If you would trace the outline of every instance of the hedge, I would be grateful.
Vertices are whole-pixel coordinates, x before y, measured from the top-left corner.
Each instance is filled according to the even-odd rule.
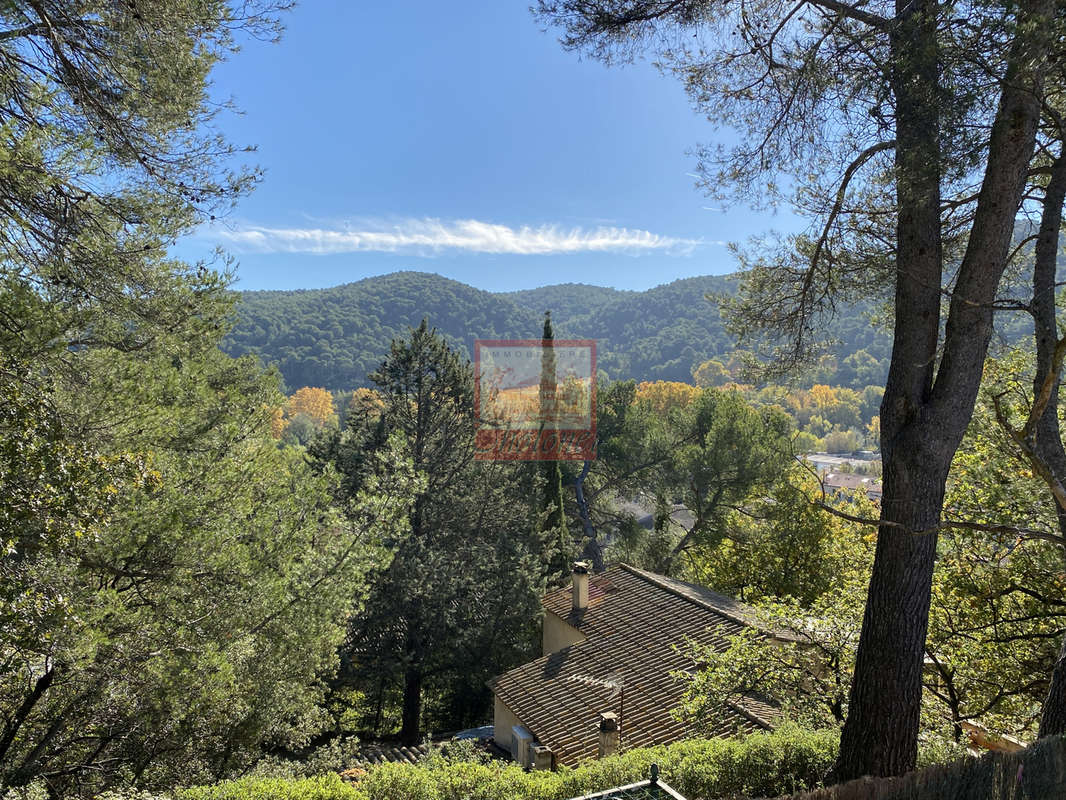
[[[250,778],[179,790],[175,800],[562,800],[645,779],[653,762],[659,765],[661,778],[690,800],[740,796],[771,797],[817,786],[837,755],[838,731],[808,731],[786,725],[775,732],[755,734],[741,739],[689,740],[666,746],[639,749],[555,772],[527,772],[509,762],[472,762],[437,758],[420,765],[385,764],[374,767],[356,784],[348,784],[335,775],[299,780]]]

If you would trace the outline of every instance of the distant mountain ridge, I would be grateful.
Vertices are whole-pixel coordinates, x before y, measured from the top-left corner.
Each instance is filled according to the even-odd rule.
[[[692,381],[692,368],[711,358],[728,355],[736,345],[725,330],[717,305],[704,299],[707,293],[732,293],[736,276],[704,276],[677,280],[645,291],[625,291],[583,284],[563,284],[505,293],[487,292],[435,274],[407,271],[372,277],[328,289],[284,291],[253,291],[240,293],[236,324],[222,345],[232,356],[255,352],[265,363],[277,365],[288,387],[319,386],[336,391],[368,385],[367,375],[379,366],[393,339],[402,336],[425,317],[459,350],[472,358],[474,338],[540,338],[544,312],[550,309],[557,338],[597,339],[599,371],[614,379]],[[890,343],[888,337],[873,328],[858,309],[843,309],[832,332],[841,342],[837,354],[838,363],[861,348],[886,368]]]

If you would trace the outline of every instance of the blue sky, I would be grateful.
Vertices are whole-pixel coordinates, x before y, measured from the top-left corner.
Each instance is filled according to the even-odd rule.
[[[679,83],[645,63],[613,69],[562,51],[554,31],[543,32],[521,0],[383,3],[306,0],[285,18],[287,31],[278,45],[252,41],[213,74],[215,97],[232,98],[243,113],[222,118],[222,129],[234,143],[258,145],[253,161],[266,170],[265,181],[220,225],[202,229],[179,245],[179,255],[195,259],[220,243],[239,260],[237,289],[318,288],[403,269],[435,272],[495,292],[571,281],[640,290],[682,277],[734,271],[736,265],[724,244],[772,229],[795,230],[798,223],[784,212],[775,216],[736,209],[723,213],[694,187],[692,147],[722,137],[692,111]]]

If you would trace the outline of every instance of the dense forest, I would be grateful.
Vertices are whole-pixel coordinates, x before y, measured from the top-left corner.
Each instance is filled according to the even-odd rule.
[[[425,318],[462,354],[471,357],[475,338],[537,338],[544,310],[551,310],[558,338],[588,338],[598,340],[598,370],[612,379],[690,381],[698,365],[710,359],[727,361],[738,346],[727,331],[717,306],[704,296],[733,293],[736,281],[733,276],[708,276],[678,280],[640,293],[579,284],[564,284],[508,293],[489,293],[434,274],[415,272],[398,272],[322,290],[242,292],[235,326],[222,345],[230,355],[258,354],[265,363],[277,365],[288,387],[317,386],[340,391],[369,385],[367,376],[378,366],[391,341]],[[882,383],[887,370],[890,337],[872,322],[873,303],[842,305],[827,338],[835,341],[828,351],[830,358],[807,376],[808,383],[828,383],[855,388]]]

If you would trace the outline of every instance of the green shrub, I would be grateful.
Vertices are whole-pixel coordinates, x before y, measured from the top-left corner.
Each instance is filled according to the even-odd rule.
[[[809,731],[788,723],[772,733],[761,733],[734,739],[690,740],[663,746],[633,750],[609,758],[587,761],[572,769],[564,767],[555,772],[527,772],[511,762],[489,761],[474,747],[462,743],[433,753],[418,765],[393,763],[371,767],[359,783],[350,785],[333,773],[302,779],[257,776],[176,791],[172,800],[563,800],[646,779],[653,763],[659,764],[662,779],[688,798],[776,797],[817,786],[836,758],[839,734],[836,730]],[[958,745],[938,741],[924,743],[920,761],[925,764],[948,760],[957,754]],[[131,792],[102,796],[97,800],[166,800],[166,798]],[[44,788],[40,787],[41,796],[12,789],[2,800],[44,800]]]
[[[838,737],[837,731],[807,731],[789,724],[772,733],[753,734],[745,738],[683,741],[672,745],[632,750],[619,755],[552,772],[526,772],[512,762],[486,761],[462,748],[430,756],[421,764],[384,764],[372,767],[355,787],[332,775],[309,780],[247,779],[181,791],[175,800],[563,800],[647,779],[652,763],[659,764],[662,779],[688,798],[714,798],[742,796],[776,796],[816,786],[837,755]]]
[[[487,763],[493,760],[489,753],[472,740],[450,741],[431,749],[424,760],[427,765],[437,765],[441,761],[448,763],[466,762],[477,763]]]
[[[385,763],[372,768],[367,775],[360,781],[359,786],[369,800],[439,800],[440,796],[437,786],[438,781],[437,770],[433,770],[417,765],[394,763]]]
[[[761,733],[735,739],[693,740],[667,746],[658,761],[663,779],[686,797],[722,797],[738,795],[773,797],[816,786],[836,757],[839,733],[835,730],[810,731],[788,724],[771,733]]]
[[[661,767],[670,748],[656,747],[637,749],[603,759],[583,762],[576,769],[559,772],[561,793],[557,797],[568,798],[601,791],[605,789],[647,779],[652,763],[659,763]]]
[[[457,763],[434,774],[440,800],[495,800],[502,781],[502,775],[515,768],[510,766],[499,767],[482,763]]]
[[[357,761],[360,751],[359,739],[354,736],[341,736],[307,753],[301,759],[275,756],[267,756],[258,761],[248,774],[249,777],[268,779],[278,778],[289,779],[309,778],[325,774],[339,772]]]
[[[933,732],[923,732],[919,734],[917,765],[919,769],[937,764],[944,764],[969,757],[966,745],[966,740],[959,742]]]
[[[318,777],[300,779],[264,778],[248,778],[179,790],[175,795],[175,800],[367,800],[364,791],[345,782],[336,774],[327,774]]]

